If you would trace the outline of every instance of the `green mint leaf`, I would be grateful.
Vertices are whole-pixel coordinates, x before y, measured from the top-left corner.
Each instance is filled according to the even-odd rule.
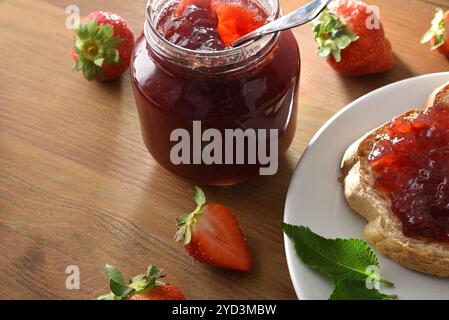
[[[283,223],[281,225],[284,231],[287,235],[295,244],[295,250],[304,263],[326,274],[335,283],[335,288],[330,298],[332,300],[391,300],[396,299],[396,296],[383,294],[376,289],[376,284],[383,283],[389,285],[393,285],[392,283],[380,277],[378,269],[379,265],[377,257],[365,241],[357,239],[352,239],[348,240],[338,239],[333,240],[324,238],[312,232],[309,228],[290,225]]]
[[[397,298],[395,295],[390,295],[384,294],[380,292],[376,289],[369,289],[364,281],[345,280],[338,282],[329,300],[393,300]]]
[[[295,248],[298,255],[307,265],[319,270],[325,274],[335,283],[348,279],[365,281],[365,279],[373,275],[368,271],[369,267],[378,267],[379,263],[375,254],[364,240],[357,239],[345,240],[339,239],[333,240],[324,238],[312,232],[309,228],[303,227],[299,227],[286,224],[282,224],[283,230],[287,235],[295,244]]]

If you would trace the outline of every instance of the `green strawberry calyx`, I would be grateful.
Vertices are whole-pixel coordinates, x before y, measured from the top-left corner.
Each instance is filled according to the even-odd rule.
[[[135,276],[129,283],[126,283],[121,272],[115,267],[111,265],[106,265],[105,269],[105,273],[109,281],[109,286],[111,293],[98,297],[97,300],[126,300],[132,296],[154,288],[157,286],[162,286],[166,284],[158,279],[165,277],[162,269],[152,265],[148,266],[146,273]]]
[[[443,10],[441,8],[437,8],[439,9],[436,9],[436,13],[434,18],[431,23],[431,27],[425,34],[421,40],[422,44],[426,43],[434,39],[435,44],[432,48],[432,50],[436,50],[437,49],[443,45],[445,41],[444,40],[446,29],[445,31],[444,18],[445,14]]]
[[[192,235],[191,227],[197,222],[199,216],[203,213],[203,209],[206,203],[205,193],[199,187],[195,187],[195,189],[192,194],[197,206],[195,210],[189,214],[181,216],[177,218],[177,231],[175,235],[175,241],[179,242],[182,241],[184,242],[184,245],[188,245],[191,241]]]
[[[357,41],[360,37],[348,29],[346,22],[341,19],[337,15],[326,8],[312,23],[313,31],[315,40],[318,46],[317,54],[321,57],[326,58],[333,57],[337,63],[341,61],[341,51],[349,47],[353,42]]]
[[[92,80],[103,75],[102,68],[104,64],[118,64],[120,61],[120,56],[117,48],[122,42],[122,38],[113,37],[114,30],[112,26],[107,24],[98,25],[98,20],[94,19],[82,25],[77,29],[75,31],[75,40],[74,51],[77,55],[77,59],[74,66],[74,71],[82,71],[84,75],[88,80]]]

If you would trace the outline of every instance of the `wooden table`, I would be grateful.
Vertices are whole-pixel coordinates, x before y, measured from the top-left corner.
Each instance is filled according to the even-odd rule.
[[[194,262],[172,238],[175,230],[174,222],[176,217],[191,210],[193,205],[189,193],[193,185],[163,170],[149,155],[142,142],[129,76],[110,84],[90,83],[71,71],[72,62],[69,50],[72,44],[72,33],[64,27],[66,5],[78,4],[83,15],[98,9],[114,11],[127,18],[136,33],[141,31],[144,15],[145,0],[132,1],[118,0],[0,0],[0,277],[2,281],[1,299],[90,299],[108,291],[102,270],[107,262],[116,265],[128,276],[142,272],[150,262],[165,267],[169,281],[179,286],[189,299],[295,299],[284,255],[283,237],[277,223],[282,220],[285,196],[294,167],[313,134],[337,111],[356,98],[388,83],[421,74],[449,70],[449,61],[419,43],[421,36],[427,29],[437,4],[448,8],[449,0],[371,0],[381,8],[381,17],[395,51],[396,65],[390,74],[356,79],[340,78],[317,56],[309,27],[294,30],[302,51],[302,68],[299,125],[294,143],[275,177],[263,177],[235,187],[219,188],[206,188],[208,198],[225,204],[235,212],[244,230],[255,259],[255,270],[247,275],[209,268]],[[67,290],[65,268],[70,265],[79,266],[81,273],[81,290]],[[284,12],[289,12],[306,1],[281,0]]]

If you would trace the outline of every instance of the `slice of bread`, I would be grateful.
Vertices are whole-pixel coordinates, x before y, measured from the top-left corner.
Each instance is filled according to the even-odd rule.
[[[391,210],[391,201],[387,198],[380,196],[373,187],[374,180],[368,158],[374,144],[389,125],[389,122],[362,137],[347,149],[342,162],[342,169],[344,176],[344,188],[345,196],[350,207],[368,221],[365,231],[365,237],[379,251],[405,267],[424,273],[441,277],[449,277],[449,243],[438,242],[407,237],[402,233],[402,223]],[[442,103],[449,105],[449,82],[433,92],[423,105],[426,108]],[[400,116],[406,118],[416,117],[423,110],[412,110]]]

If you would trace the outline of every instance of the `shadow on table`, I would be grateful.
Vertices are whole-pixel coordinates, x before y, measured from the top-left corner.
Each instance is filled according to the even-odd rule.
[[[256,200],[258,204],[254,204],[254,207],[261,208],[275,208],[278,213],[278,217],[282,218],[283,211],[283,207],[286,196],[292,175],[297,164],[286,156],[285,156],[280,159],[279,169],[276,175],[272,176],[262,176],[254,178],[244,183],[233,186],[223,187],[205,187],[206,191],[209,190],[220,197],[222,193],[225,198],[226,194],[239,195],[246,198],[248,202]]]
[[[372,91],[392,83],[412,77],[419,75],[411,69],[399,56],[395,54],[395,63],[393,68],[390,72],[383,74],[363,76],[364,77],[348,77],[340,76],[341,81],[344,83],[343,89],[346,90],[346,94],[354,100]]]

